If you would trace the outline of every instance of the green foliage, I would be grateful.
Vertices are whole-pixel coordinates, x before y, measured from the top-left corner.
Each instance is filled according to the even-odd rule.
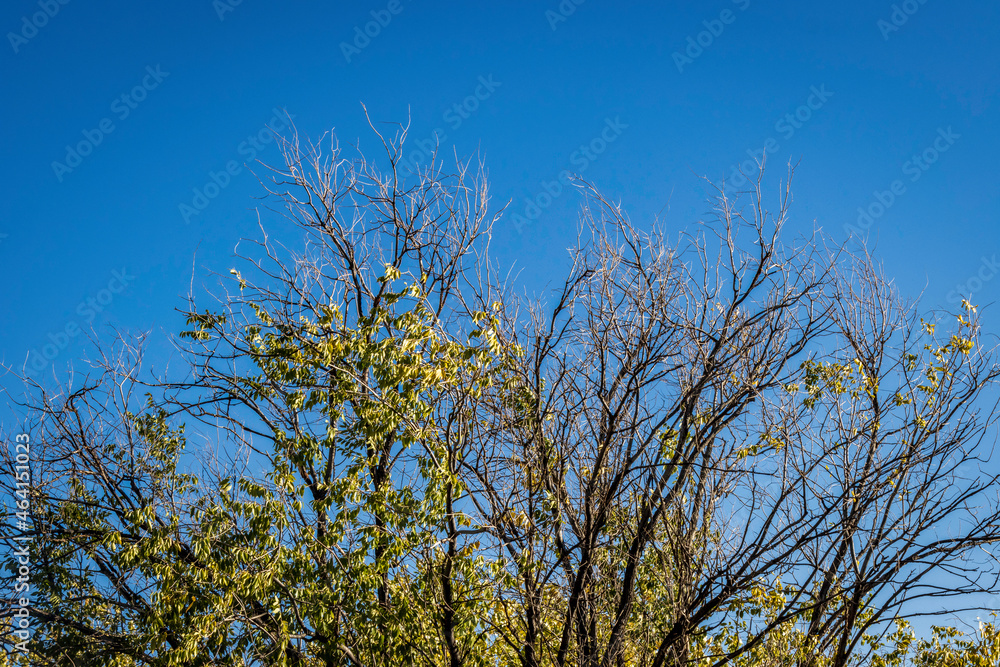
[[[833,325],[796,312],[828,313],[810,269],[782,286],[778,276],[795,262],[778,261],[763,234],[752,254],[732,262],[732,306],[708,283],[700,294],[664,247],[646,259],[639,244],[602,236],[549,322],[524,337],[500,304],[455,316],[442,306],[457,236],[436,184],[430,202],[386,196],[381,175],[370,173],[347,184],[374,183],[379,194],[366,203],[394,226],[381,240],[399,251],[378,275],[355,261],[378,254],[331,212],[344,203],[323,191],[307,205],[321,217],[310,228],[338,261],[281,265],[277,285],[257,285],[234,269],[235,292],[218,312],[189,312],[182,335],[195,379],[164,384],[141,405],[112,400],[134,378],[129,372],[76,392],[60,406],[44,404],[44,464],[32,502],[37,546],[35,664],[270,666],[572,667],[673,665],[759,667],[977,667],[1000,662],[1000,630],[986,622],[972,636],[941,626],[919,641],[889,593],[901,569],[932,568],[965,551],[941,541],[921,552],[933,529],[952,515],[939,488],[976,424],[953,416],[985,383],[954,390],[978,352],[970,303],[950,336],[938,339],[934,324],[886,336],[866,352],[853,336],[836,352],[802,360],[811,338]],[[872,535],[890,536],[907,564],[880,561]],[[994,544],[1000,537],[982,520],[970,549]],[[554,350],[577,337],[584,341],[579,359]],[[212,447],[230,456],[198,467],[199,456]],[[952,507],[966,508],[981,488],[972,484]],[[432,241],[417,221],[428,218],[441,225]],[[434,277],[423,271],[425,261],[438,263]]]

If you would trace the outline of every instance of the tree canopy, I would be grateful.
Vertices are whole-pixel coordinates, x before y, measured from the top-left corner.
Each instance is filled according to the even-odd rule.
[[[28,382],[21,424],[3,434],[28,433],[32,444],[29,529],[32,551],[30,660],[33,665],[556,666],[562,667],[996,665],[1000,657],[1000,626],[985,621],[968,633],[942,624],[918,640],[914,618],[982,606],[975,594],[997,593],[998,477],[988,464],[995,409],[987,403],[1000,371],[970,302],[954,313],[927,314],[900,295],[868,254],[831,245],[822,235],[789,239],[791,170],[770,206],[761,172],[744,192],[715,188],[710,217],[671,239],[661,226],[635,226],[622,209],[584,182],[578,241],[566,261],[565,280],[540,298],[527,297],[490,254],[489,242],[505,211],[492,205],[482,167],[472,161],[403,170],[403,131],[382,139],[378,160],[346,152],[332,138],[305,145],[283,140],[283,161],[263,183],[278,215],[240,248],[238,261],[209,305],[192,295],[177,342],[180,361],[157,373],[145,366],[141,334],[103,343],[93,364],[54,390]],[[16,549],[15,477],[6,475],[2,541]],[[27,664],[11,613],[5,614],[6,664]],[[16,586],[17,560],[8,558],[2,586]]]

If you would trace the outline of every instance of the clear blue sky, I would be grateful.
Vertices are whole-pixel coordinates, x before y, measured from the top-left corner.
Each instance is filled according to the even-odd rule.
[[[981,305],[993,301],[1000,287],[998,204],[1000,8],[996,2],[947,3],[942,0],[822,3],[737,0],[691,3],[532,2],[470,3],[401,0],[352,3],[179,0],[174,2],[108,3],[73,0],[8,0],[0,11],[3,100],[0,219],[0,360],[17,366],[68,328],[113,325],[163,334],[181,329],[180,307],[194,271],[200,285],[207,270],[227,271],[237,238],[255,233],[258,183],[244,168],[196,215],[181,212],[217,173],[252,158],[277,161],[275,145],[250,141],[280,109],[292,114],[300,132],[312,137],[334,128],[342,142],[375,148],[360,105],[364,102],[375,121],[411,121],[414,141],[442,129],[445,149],[486,158],[496,204],[512,199],[512,212],[523,213],[565,167],[578,171],[624,205],[639,225],[661,211],[668,229],[686,229],[707,212],[702,175],[717,180],[766,145],[775,178],[789,159],[797,161],[793,229],[806,231],[816,223],[837,241],[866,208],[887,269],[907,295],[924,292],[926,306],[947,305],[950,292],[960,287]],[[528,289],[537,290],[560,275],[576,225],[577,196],[563,193],[518,233],[512,221],[500,226],[493,245],[502,261],[518,265]],[[80,356],[80,335],[53,359],[60,369]]]

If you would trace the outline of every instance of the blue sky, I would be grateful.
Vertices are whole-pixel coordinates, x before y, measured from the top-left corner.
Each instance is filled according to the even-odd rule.
[[[483,155],[497,206],[511,199],[510,213],[539,215],[521,225],[513,214],[498,227],[493,246],[500,261],[517,266],[528,290],[540,290],[560,277],[577,224],[578,196],[565,190],[549,200],[563,168],[577,171],[623,205],[641,226],[658,214],[669,231],[687,230],[708,212],[704,176],[717,181],[767,145],[774,187],[790,159],[797,163],[791,231],[805,233],[817,224],[836,242],[863,218],[889,273],[907,295],[923,294],[926,307],[952,305],[960,290],[980,305],[994,301],[1000,287],[998,203],[1000,8],[995,2],[946,3],[941,0],[822,3],[747,0],[682,3],[537,2],[467,3],[402,0],[349,3],[180,0],[170,3],[106,3],[77,0],[9,0],[0,12],[4,142],[0,173],[7,194],[0,201],[0,360],[17,367],[55,341],[68,343],[47,361],[61,371],[83,354],[82,335],[60,334],[110,325],[153,332],[157,341],[183,327],[177,311],[191,285],[209,282],[208,271],[228,271],[236,240],[256,233],[259,185],[243,162],[279,159],[265,127],[288,112],[301,133],[312,138],[332,128],[343,143],[375,149],[361,103],[375,122],[410,121],[413,142],[442,134],[445,151]]]

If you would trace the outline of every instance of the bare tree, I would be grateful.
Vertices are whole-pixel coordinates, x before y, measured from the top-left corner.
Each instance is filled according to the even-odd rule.
[[[52,664],[83,664],[117,653],[138,664],[517,665],[584,667],[755,664],[849,665],[864,659],[895,618],[958,608],[949,598],[998,588],[992,558],[1000,521],[996,478],[979,468],[994,411],[979,412],[999,373],[969,303],[943,336],[898,297],[870,257],[828,247],[822,236],[787,242],[791,171],[769,212],[762,174],[738,197],[719,187],[710,219],[672,243],[659,227],[644,231],[587,183],[579,240],[563,285],[542,299],[519,297],[487,252],[492,229],[503,212],[491,209],[481,166],[459,160],[449,173],[437,162],[410,174],[400,166],[405,127],[391,137],[378,133],[382,162],[349,157],[333,140],[302,146],[295,135],[281,144],[285,163],[264,184],[287,223],[264,224],[211,310],[190,302],[180,346],[185,369],[141,379],[136,346],[101,359],[93,380],[28,405],[39,449],[33,534],[44,556],[35,653]],[[182,448],[191,439],[204,443],[196,460]]]

